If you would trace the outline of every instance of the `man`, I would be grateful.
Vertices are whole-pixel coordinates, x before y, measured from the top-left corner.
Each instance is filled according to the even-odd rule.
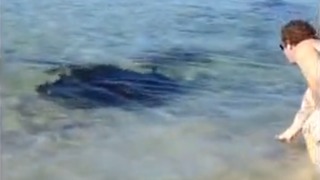
[[[301,71],[307,83],[308,87],[304,95],[300,109],[297,113],[290,127],[277,137],[281,141],[289,143],[301,132],[303,133],[311,161],[320,169],[320,41],[316,34],[315,28],[307,22],[302,20],[292,20],[282,27],[281,34],[282,42],[280,46],[290,63],[297,65]]]

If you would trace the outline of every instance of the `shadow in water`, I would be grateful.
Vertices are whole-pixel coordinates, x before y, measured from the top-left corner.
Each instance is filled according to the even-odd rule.
[[[209,56],[212,52],[207,51],[202,49],[192,48],[168,48],[170,49],[159,51],[155,50],[151,50],[144,52],[141,56],[133,57],[134,61],[145,65],[148,67],[158,68],[163,67],[167,67],[174,66],[172,67],[181,66],[191,66],[189,65],[195,66],[197,65],[211,63],[212,61]]]
[[[295,18],[305,17],[305,12],[306,12],[311,9],[310,8],[304,4],[302,3],[288,1],[282,0],[264,0],[260,1],[256,1],[258,2],[253,1],[251,4],[251,12],[255,13],[256,15],[260,15],[264,16],[265,20],[270,21],[275,21],[273,20],[279,21],[280,19],[281,23],[285,22],[290,19]]]

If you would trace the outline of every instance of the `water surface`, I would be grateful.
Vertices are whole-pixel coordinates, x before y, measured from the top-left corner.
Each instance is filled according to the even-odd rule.
[[[291,180],[310,179],[312,172],[303,143],[301,139],[292,145],[284,145],[274,140],[274,136],[290,124],[298,107],[305,85],[300,73],[296,68],[288,65],[278,48],[279,40],[279,27],[291,18],[302,18],[314,21],[316,17],[316,0],[253,0],[230,0],[226,1],[190,0],[159,1],[133,0],[105,1],[99,0],[41,1],[11,0],[3,2],[2,25],[2,69],[1,96],[3,112],[2,127],[2,175],[5,180],[66,179],[70,180],[93,179],[135,179],[140,180],[161,179],[217,179],[221,180],[246,179],[272,179]],[[90,63],[114,64],[118,66],[135,70],[141,70],[152,64],[157,65],[162,73],[176,79],[193,81],[190,92],[171,101],[165,106],[154,108],[143,108],[133,111],[129,111],[115,107],[87,110],[69,110],[38,97],[34,90],[34,86],[56,77],[44,73],[45,70],[61,63],[85,64]],[[183,54],[193,52],[196,56],[188,59]]]

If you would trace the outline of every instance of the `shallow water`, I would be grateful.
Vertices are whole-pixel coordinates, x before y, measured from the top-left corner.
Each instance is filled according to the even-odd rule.
[[[91,179],[185,179],[254,180],[259,179],[292,180],[311,179],[313,172],[308,160],[302,139],[291,145],[284,145],[274,140],[274,136],[289,125],[299,105],[305,86],[300,74],[295,67],[288,66],[278,47],[279,26],[292,17],[301,17],[311,20],[316,18],[316,0],[301,1],[263,0],[248,1],[232,0],[215,2],[204,0],[167,1],[157,2],[138,0],[104,1],[100,0],[82,1],[39,1],[11,0],[3,2],[2,29],[3,34],[1,95],[2,115],[2,177],[6,180],[35,179],[66,179],[70,180]],[[43,73],[46,69],[61,63],[72,63],[83,64],[90,63],[114,64],[135,70],[145,69],[148,64],[156,64],[161,72],[173,78],[191,81],[190,92],[171,101],[165,106],[154,108],[143,108],[133,111],[128,111],[117,107],[88,110],[69,110],[39,98],[34,91],[34,86],[56,77]],[[199,56],[188,59],[182,54],[195,51]]]

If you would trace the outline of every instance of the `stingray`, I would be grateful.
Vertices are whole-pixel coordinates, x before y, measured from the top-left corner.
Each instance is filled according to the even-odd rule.
[[[127,69],[111,65],[97,64],[99,65],[68,65],[62,68],[54,68],[50,70],[50,73],[58,72],[59,78],[52,82],[46,82],[37,86],[36,90],[41,97],[55,102],[68,108],[82,108],[115,107],[133,107],[144,106],[151,107],[163,105],[177,95],[183,93],[183,86],[180,82],[155,71],[145,73]]]

